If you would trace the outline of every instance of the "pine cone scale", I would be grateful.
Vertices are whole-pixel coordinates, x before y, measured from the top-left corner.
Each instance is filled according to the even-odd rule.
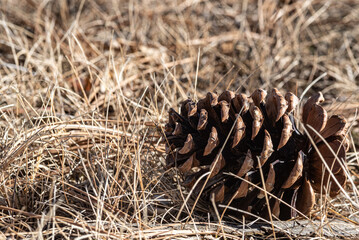
[[[286,189],[292,187],[297,180],[302,176],[303,168],[303,163],[302,152],[298,152],[298,157],[295,164],[290,173],[289,176],[284,183],[281,188]]]
[[[292,124],[290,120],[288,115],[284,115],[283,118],[283,128],[281,133],[281,137],[277,148],[277,151],[281,148],[286,145],[288,141],[292,134],[293,129]]]

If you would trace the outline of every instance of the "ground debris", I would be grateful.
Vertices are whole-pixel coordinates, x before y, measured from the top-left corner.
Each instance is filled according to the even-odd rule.
[[[222,225],[214,223],[199,223],[177,224],[164,225],[137,232],[135,235],[140,235],[153,238],[171,238],[175,236],[178,239],[186,238],[187,239],[214,239],[220,239],[224,238],[229,239],[274,239],[273,229],[275,230],[275,239],[312,239],[313,237],[321,239],[359,239],[359,228],[357,224],[342,221],[336,219],[328,222],[322,222],[318,220],[304,220],[274,221],[273,223],[273,227],[268,223],[256,223],[249,225],[245,225],[222,222]]]

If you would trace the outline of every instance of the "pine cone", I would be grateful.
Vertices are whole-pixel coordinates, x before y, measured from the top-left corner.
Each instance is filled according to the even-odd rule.
[[[315,203],[315,192],[324,194],[328,193],[332,197],[336,196],[341,190],[332,177],[333,174],[341,187],[346,183],[346,176],[342,167],[345,160],[345,154],[348,146],[346,136],[346,120],[340,116],[334,115],[328,119],[326,110],[318,104],[325,100],[320,92],[307,100],[303,107],[301,122],[308,133],[298,131],[294,115],[299,100],[294,94],[289,92],[284,96],[275,88],[268,93],[261,89],[257,89],[249,98],[244,94],[236,94],[230,91],[223,92],[219,97],[214,93],[208,93],[205,98],[195,102],[189,99],[183,102],[179,114],[173,109],[169,109],[169,120],[165,127],[166,145],[167,154],[166,163],[168,167],[176,167],[183,175],[183,185],[189,188],[194,187],[193,194],[196,198],[200,193],[200,200],[208,204],[210,208],[215,205],[221,213],[226,205],[240,213],[246,212],[248,217],[256,215],[265,218],[269,218],[268,201],[272,215],[280,219],[286,219],[297,216],[299,212],[307,216]],[[331,175],[324,165],[322,159],[326,162],[332,173]]]

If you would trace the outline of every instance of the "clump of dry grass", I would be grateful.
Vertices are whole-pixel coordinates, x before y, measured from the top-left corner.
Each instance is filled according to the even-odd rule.
[[[346,197],[343,193],[338,199],[319,199],[324,204],[313,213],[312,220],[321,219],[318,229],[335,218],[358,224],[357,209],[353,204],[358,203],[357,189],[359,160],[356,150],[359,142],[358,119],[356,112],[358,106],[359,56],[358,6],[354,0],[332,1],[317,0],[295,1],[153,1],[113,1],[109,0],[59,1],[4,1],[0,6],[0,162],[2,171],[0,177],[0,228],[2,237],[31,238],[125,238],[207,237],[240,238],[249,235],[246,230],[228,233],[229,225],[217,223],[207,215],[206,209],[197,209],[191,213],[190,206],[184,206],[182,214],[177,215],[188,193],[178,187],[176,171],[164,169],[164,147],[161,141],[161,128],[170,106],[175,107],[189,96],[200,97],[208,91],[228,89],[249,92],[258,87],[286,89],[301,94],[306,87],[318,79],[309,91],[322,91],[327,99],[327,109],[340,112],[348,118],[351,125],[351,151],[348,155],[348,163],[354,184],[348,184]],[[240,223],[244,220],[230,216],[225,220]],[[179,228],[186,221],[192,230]],[[324,236],[324,230],[314,235]],[[247,231],[250,225],[243,225]]]

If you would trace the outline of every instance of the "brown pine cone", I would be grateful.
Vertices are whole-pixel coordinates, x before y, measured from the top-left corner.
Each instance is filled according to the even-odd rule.
[[[257,89],[249,98],[244,94],[236,94],[230,91],[223,92],[219,97],[214,93],[208,93],[205,98],[195,102],[189,99],[183,102],[179,114],[173,109],[169,109],[169,120],[165,127],[165,131],[167,152],[166,163],[168,167],[177,167],[184,177],[183,185],[189,188],[194,187],[193,194],[195,198],[200,194],[201,202],[207,203],[210,209],[215,202],[217,208],[220,212],[224,210],[224,206],[228,205],[238,213],[249,212],[249,216],[257,215],[267,219],[269,215],[267,203],[268,198],[272,215],[280,219],[287,219],[298,215],[298,211],[307,216],[315,203],[315,192],[324,194],[328,193],[333,197],[339,193],[340,189],[323,163],[323,159],[340,185],[344,186],[347,178],[342,167],[345,160],[345,154],[348,146],[346,138],[346,120],[340,116],[334,115],[328,119],[326,110],[318,104],[325,100],[320,92],[307,100],[303,107],[301,121],[308,134],[301,132],[297,129],[296,122],[300,119],[294,119],[294,113],[299,100],[294,94],[289,92],[284,96],[275,88],[268,93],[261,89]]]

